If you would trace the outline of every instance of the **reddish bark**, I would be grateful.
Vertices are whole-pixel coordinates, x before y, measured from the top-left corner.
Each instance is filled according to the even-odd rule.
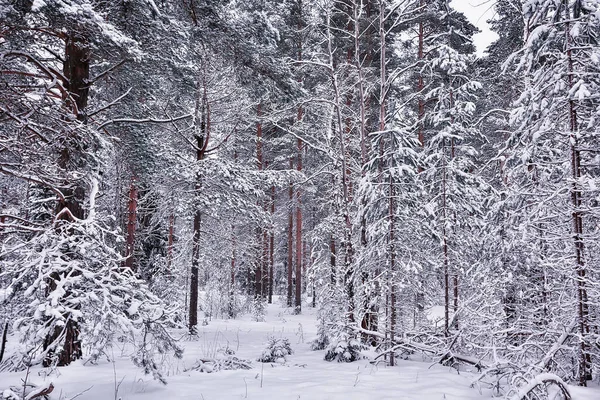
[[[128,210],[126,244],[125,262],[124,265],[135,272],[136,268],[134,261],[135,237],[135,232],[137,221],[137,212],[138,192],[135,175],[131,181],[128,199]]]
[[[576,102],[571,96],[569,104],[570,138],[571,174],[572,182],[571,186],[572,224],[576,266],[577,305],[578,327],[580,337],[579,386],[587,386],[587,380],[592,379],[591,366],[591,356],[587,350],[586,339],[590,332],[588,319],[589,315],[586,282],[587,273],[584,258],[583,225],[582,210],[582,194],[579,183],[581,176],[581,156],[578,144],[578,135],[579,127]],[[569,74],[568,78],[569,90],[574,87],[574,68],[571,31],[570,14],[568,2],[563,0],[566,24],[565,31]]]
[[[273,295],[274,275],[274,240],[275,230],[274,226],[271,227],[269,248],[269,282],[268,303],[271,304]],[[273,185],[271,188],[271,216],[273,220],[275,213],[275,188]]]
[[[287,303],[288,307],[292,307],[293,301],[292,299],[293,295],[293,218],[294,220],[293,211],[293,187],[290,183],[288,191],[288,198],[289,202],[288,209],[288,220],[287,243]],[[290,170],[294,169],[293,168],[293,160],[291,157],[289,161]]]
[[[302,220],[301,197],[301,193],[298,185],[296,188],[296,244],[296,270],[295,276],[296,280],[295,285],[295,312],[300,314],[301,310],[302,280],[303,255],[302,242]],[[301,140],[298,140],[298,145],[297,168],[298,172],[302,172],[302,157],[303,145]],[[299,110],[298,114],[299,120],[301,117],[301,110]]]
[[[69,95],[65,100],[67,104],[76,114],[78,120],[85,122],[85,110],[88,101],[89,87],[88,83],[91,53],[91,49],[88,40],[81,35],[73,32],[66,35],[65,54],[63,65],[63,74],[66,79],[63,83]],[[56,355],[50,350],[43,362],[44,367],[52,365],[55,355],[59,366],[64,366],[69,364],[74,360],[81,358],[82,354],[79,338],[79,328],[77,322],[69,318],[64,326],[57,326],[46,337],[43,344],[44,351],[55,344],[57,340],[64,337],[64,342],[61,351]],[[83,207],[85,190],[82,186],[63,190],[64,199],[59,201],[56,208],[57,220],[83,219],[86,215]],[[69,144],[69,140],[65,140],[64,146],[60,153],[58,162],[61,168],[69,170],[71,161],[79,162],[80,150]],[[48,283],[47,294],[56,289],[57,283],[62,277],[54,273]]]

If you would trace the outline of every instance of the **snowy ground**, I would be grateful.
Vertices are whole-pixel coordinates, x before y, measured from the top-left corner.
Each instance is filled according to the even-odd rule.
[[[171,361],[168,365],[168,385],[164,386],[143,373],[133,365],[125,352],[115,348],[115,361],[92,366],[79,363],[60,369],[59,373],[44,378],[42,369],[31,370],[30,380],[38,385],[51,380],[56,388],[51,399],[71,399],[80,392],[79,400],[98,400],[113,399],[132,400],[139,399],[152,400],[179,399],[183,400],[258,399],[262,400],[333,399],[345,400],[358,399],[430,400],[447,399],[488,399],[492,397],[491,392],[470,387],[474,374],[462,372],[427,361],[401,361],[397,367],[374,366],[366,360],[349,364],[331,363],[323,360],[323,351],[310,351],[308,342],[316,333],[315,311],[307,307],[299,317],[274,304],[269,306],[265,322],[253,322],[249,315],[236,320],[213,320],[206,326],[199,327],[199,340],[183,342],[185,349],[184,359]],[[285,364],[262,364],[254,361],[252,370],[220,371],[213,374],[186,370],[199,358],[213,358],[217,349],[227,346],[236,351],[236,356],[254,360],[261,354],[269,335],[288,338],[295,352]],[[600,400],[600,389],[572,388],[575,400]],[[0,373],[0,389],[12,385],[19,386],[25,373]],[[184,336],[184,331],[175,333]],[[114,394],[118,384],[118,395]]]

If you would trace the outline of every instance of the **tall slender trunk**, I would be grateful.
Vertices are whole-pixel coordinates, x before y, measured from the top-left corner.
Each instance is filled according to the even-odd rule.
[[[581,209],[582,203],[582,195],[579,181],[581,177],[581,156],[578,144],[578,136],[579,127],[576,102],[571,96],[569,104],[570,136],[569,134],[570,147],[572,183],[571,187],[572,223],[572,231],[575,251],[576,271],[577,301],[578,328],[580,337],[579,386],[587,386],[587,380],[591,379],[591,356],[587,351],[587,345],[586,341],[589,334],[586,276],[587,272],[585,267],[583,233],[583,222]],[[568,79],[569,89],[573,89],[574,81],[574,70],[570,16],[568,0],[563,0],[563,5],[565,12],[566,27],[565,31],[566,49],[568,61]]]
[[[342,211],[344,223],[344,232],[342,244],[344,251],[344,268],[343,272],[344,288],[347,305],[347,320],[350,324],[355,322],[354,283],[352,231],[352,225],[350,213],[351,192],[349,174],[349,168],[347,160],[348,155],[346,143],[348,138],[344,128],[342,112],[342,108],[341,95],[338,78],[335,72],[334,63],[334,53],[331,32],[329,28],[327,42],[329,57],[329,68],[335,97],[334,101],[338,135],[340,148],[340,153],[342,180]],[[327,27],[331,26],[330,16],[328,14],[327,19]]]
[[[190,278],[190,285],[189,312],[188,326],[190,335],[197,335],[198,313],[198,298],[199,270],[201,243],[201,231],[202,211],[196,203],[193,224],[192,263]],[[197,91],[194,121],[196,145],[196,160],[199,164],[204,158],[206,149],[210,136],[210,111],[207,94],[206,79],[206,73],[202,74],[202,91],[199,86]],[[202,187],[202,176],[199,172],[196,177],[195,188],[196,195],[200,194]]]
[[[89,88],[89,73],[91,53],[91,47],[86,37],[77,32],[70,32],[66,35],[65,54],[63,65],[63,74],[66,79],[63,84],[70,96],[66,101],[67,105],[71,108],[79,121],[86,123],[87,119],[85,111],[88,102]],[[55,327],[45,338],[43,345],[44,350],[55,343],[59,338],[64,337],[64,341],[60,351],[56,356],[59,366],[64,366],[82,357],[81,346],[79,339],[79,327],[77,322],[69,318],[64,325]],[[57,226],[60,230],[60,220],[68,220],[73,217],[79,219],[85,218],[85,211],[83,207],[85,195],[85,188],[81,185],[63,190],[64,200],[59,201],[56,208],[56,215],[60,216]],[[67,138],[59,155],[58,162],[60,167],[66,171],[70,170],[72,163],[81,163],[81,150],[72,146]],[[54,291],[62,277],[57,273],[53,273],[48,282],[47,293]],[[42,364],[47,367],[53,363],[55,354],[50,350]]]
[[[442,141],[442,157],[443,161],[442,172],[442,191],[441,195],[442,203],[442,239],[443,261],[444,287],[444,335],[448,337],[449,329],[449,310],[450,306],[449,287],[449,266],[448,251],[447,228],[447,170],[445,150],[445,138]]]
[[[127,230],[126,240],[125,267],[126,267],[134,271],[136,270],[134,261],[135,239],[135,234],[137,219],[137,212],[138,192],[135,175],[131,180],[128,199],[128,214],[126,232]]]
[[[295,285],[295,313],[301,313],[302,279],[303,258],[302,237],[302,207],[301,190],[300,185],[296,185],[296,238],[296,265],[295,276],[296,280]],[[297,51],[297,60],[301,63],[303,56],[302,25],[302,1],[298,0],[298,13],[297,26],[298,30]],[[297,172],[302,173],[303,144],[302,140],[297,139]],[[297,122],[302,124],[303,112],[303,108],[298,106],[297,117]],[[298,79],[301,83],[301,78]]]
[[[421,18],[418,25],[418,53],[417,55],[419,63],[419,68],[417,85],[418,107],[418,139],[422,148],[425,142],[424,135],[425,102],[423,97],[424,83],[423,75],[422,75],[420,67],[422,67],[421,63],[424,59],[424,23],[422,18]],[[421,9],[424,5],[424,0],[419,0],[419,6]]]
[[[167,243],[167,261],[166,259],[167,267],[167,273],[171,280],[174,275],[172,270],[173,256],[174,245],[175,223],[175,215],[173,211],[172,211],[169,216],[168,242]]]
[[[269,282],[268,303],[270,304],[272,303],[274,279],[274,246],[275,228],[273,225],[271,228],[269,242]],[[271,188],[271,218],[273,221],[275,214],[275,188],[273,185]]]
[[[330,237],[329,243],[330,259],[330,269],[331,267],[330,276],[330,282],[333,287],[335,285],[336,277],[336,256],[337,258],[336,249],[336,243],[335,238],[332,234]]]
[[[257,240],[259,248],[259,256],[256,264],[254,273],[255,293],[255,299],[261,300],[264,294],[263,281],[263,270],[265,262],[265,254],[264,249],[266,233],[262,227],[257,227]],[[256,126],[256,133],[257,137],[256,144],[257,166],[259,171],[263,171],[263,142],[262,133],[261,108],[261,103],[259,103],[257,107],[257,116],[258,118]]]
[[[354,42],[354,61],[358,75],[359,104],[360,114],[359,124],[360,136],[361,166],[361,177],[365,177],[366,171],[366,167],[369,161],[367,135],[368,135],[367,120],[367,107],[368,101],[365,86],[364,71],[363,64],[371,61],[371,56],[363,58],[360,43],[361,36],[367,35],[368,46],[371,42],[370,38],[371,30],[367,25],[361,33],[361,26],[360,22],[363,14],[363,4],[358,4],[354,2],[354,32],[353,36]],[[362,309],[364,313],[361,322],[361,327],[368,330],[377,331],[377,315],[378,315],[376,303],[373,299],[374,295],[378,292],[378,287],[375,291],[368,290],[370,275],[370,271],[363,260],[361,263],[361,285],[367,290],[363,290],[363,296]],[[367,248],[367,232],[366,211],[367,199],[364,194],[360,197],[361,209],[359,217],[360,225],[360,245],[363,250]],[[366,3],[367,20],[369,20],[369,14],[370,6]],[[365,335],[365,339],[371,339],[375,339]],[[372,50],[369,48],[366,50],[370,53]]]
[[[455,261],[453,276],[453,315],[454,329],[458,330],[459,328],[458,310],[459,298],[459,278],[458,274],[459,270],[458,266]],[[452,162],[455,158],[455,139],[451,137],[450,142],[450,159]],[[454,92],[450,84],[450,109],[454,108]],[[453,210],[453,217],[454,218],[453,225],[453,232],[458,224],[456,210]],[[453,114],[450,118],[451,125],[455,122]],[[446,248],[445,251],[445,259],[447,260],[448,256]]]
[[[229,289],[229,293],[228,314],[229,318],[234,318],[236,313],[235,306],[235,284],[236,262],[236,255],[237,245],[235,231],[235,225],[231,224],[232,240],[232,249],[230,269]]]
[[[389,275],[390,281],[389,283],[390,287],[390,305],[389,303],[390,310],[389,315],[390,339],[392,343],[396,333],[396,287],[394,274],[396,269],[395,228],[396,219],[395,214],[395,188],[393,176],[390,173],[389,184],[389,218],[390,222],[389,233],[390,271]],[[395,362],[395,352],[390,352],[390,366],[394,366]]]
[[[396,268],[395,229],[396,220],[395,199],[395,185],[393,171],[394,166],[391,162],[388,166],[389,176],[389,199],[388,203],[389,233],[389,283],[390,287],[389,304],[390,310],[389,314],[390,340],[393,342],[396,330],[396,289],[394,272]],[[379,129],[382,133],[386,128],[386,108],[387,86],[386,52],[385,13],[385,7],[383,1],[380,2],[379,19],[380,53],[380,68],[379,123]],[[390,137],[390,152],[393,156],[395,150],[394,142],[394,138]],[[395,361],[395,355],[392,351],[390,354],[390,365],[394,367]]]
[[[425,32],[424,31],[424,13],[423,9],[425,0],[419,0],[419,8],[422,10],[418,25],[418,43],[417,58],[419,62],[418,66],[417,81],[417,107],[418,129],[417,136],[421,149],[424,149],[425,145],[425,137],[424,133],[425,129],[425,109],[424,90],[425,86],[422,72],[423,62],[425,58],[424,53]],[[416,328],[417,320],[417,315],[425,309],[425,295],[422,289],[425,287],[424,276],[421,279],[421,287],[417,289],[415,301],[416,305],[415,312],[414,325]],[[419,163],[418,167],[418,171],[420,174],[423,170],[422,164]]]
[[[288,190],[288,218],[287,241],[287,306],[292,308],[293,300],[293,223],[294,218],[293,211],[293,198],[294,192],[292,183],[290,184]],[[290,158],[289,163],[290,170],[294,169],[293,168],[293,158]]]
[[[295,285],[295,313],[301,313],[302,280],[303,255],[302,240],[302,218],[301,199],[300,186],[297,184],[296,191],[296,247],[296,265],[295,276],[296,280]],[[302,155],[303,145],[301,140],[298,140],[298,145],[297,168],[298,172],[302,172]],[[300,108],[298,117],[301,118],[301,110]]]

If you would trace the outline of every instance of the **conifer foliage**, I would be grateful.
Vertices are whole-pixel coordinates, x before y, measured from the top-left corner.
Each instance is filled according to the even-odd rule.
[[[128,342],[135,365],[165,384],[161,360],[182,355],[173,331],[181,328],[192,341],[213,318],[234,318],[247,313],[259,324],[278,295],[295,315],[317,307],[319,337],[311,344],[327,361],[351,362],[364,358],[371,347],[389,365],[418,353],[449,365],[468,364],[482,372],[477,381],[509,396],[541,396],[548,386],[582,385],[600,376],[600,155],[600,2],[596,0],[496,0],[490,26],[500,37],[478,56],[472,40],[478,29],[447,0],[356,0],[176,1],[12,0],[0,2],[0,324],[14,346],[0,351],[0,370],[67,366],[77,359],[100,363],[117,343]],[[293,352],[287,339],[271,337],[259,362],[285,361]],[[251,367],[249,362],[232,357],[200,360],[193,369],[208,371]]]

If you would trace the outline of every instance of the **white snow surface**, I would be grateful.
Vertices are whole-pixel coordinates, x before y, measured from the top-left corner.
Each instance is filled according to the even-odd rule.
[[[84,365],[80,360],[47,376],[44,369],[37,367],[30,370],[29,381],[38,385],[53,382],[55,389],[51,396],[52,400],[72,399],[91,400],[119,399],[126,400],[189,400],[252,399],[265,400],[331,399],[336,400],[388,399],[392,400],[463,400],[492,398],[492,392],[469,387],[477,374],[466,371],[457,373],[455,369],[436,364],[430,360],[399,361],[398,366],[372,365],[368,359],[351,363],[327,362],[323,360],[324,351],[311,351],[308,342],[316,333],[316,310],[305,306],[302,315],[291,315],[289,310],[275,303],[267,308],[266,322],[254,322],[248,314],[236,320],[212,319],[207,326],[199,326],[198,340],[185,340],[186,330],[172,332],[177,337],[182,337],[181,344],[185,347],[184,358],[180,360],[170,358],[166,363],[168,385],[163,385],[145,374],[130,361],[127,348],[114,347],[114,363],[103,360],[99,365]],[[252,359],[252,370],[224,370],[213,373],[185,371],[200,358],[213,358],[218,348],[227,347],[235,351],[238,358]],[[260,363],[255,360],[261,354],[270,335],[288,338],[294,351],[284,363]],[[13,386],[21,386],[26,372],[10,373],[0,373],[0,390]],[[574,400],[600,400],[600,389],[570,387]],[[10,337],[9,345],[15,345],[15,337]],[[118,385],[118,395],[114,394]]]

